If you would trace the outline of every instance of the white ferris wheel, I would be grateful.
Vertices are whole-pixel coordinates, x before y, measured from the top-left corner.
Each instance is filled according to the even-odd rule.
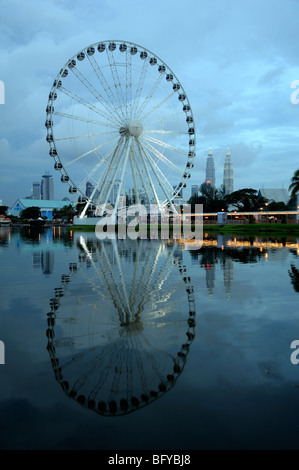
[[[85,203],[81,218],[94,210],[98,204],[111,204],[116,209],[121,196],[126,196],[130,204],[156,204],[160,208],[173,207],[190,177],[194,163],[196,138],[193,115],[187,95],[173,71],[157,56],[145,48],[130,42],[111,40],[93,44],[83,49],[66,62],[56,77],[50,92],[46,112],[47,141],[50,147],[49,153],[53,160],[54,168],[61,172],[61,182],[69,184],[69,193],[78,196],[78,203]]]

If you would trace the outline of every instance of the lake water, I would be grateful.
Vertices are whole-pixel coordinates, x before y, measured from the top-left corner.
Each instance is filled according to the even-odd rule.
[[[291,354],[299,359],[289,345],[299,338],[299,240],[225,237],[205,234],[202,248],[195,250],[180,242],[139,240],[99,241],[93,233],[71,232],[58,228],[38,232],[0,228],[0,274],[1,278],[0,339],[5,346],[5,363],[0,365],[0,448],[5,449],[105,449],[109,450],[152,449],[264,449],[299,448],[299,365],[291,363]]]

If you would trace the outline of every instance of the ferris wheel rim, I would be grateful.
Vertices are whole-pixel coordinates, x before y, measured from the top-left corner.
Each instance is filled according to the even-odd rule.
[[[64,65],[56,77],[50,92],[46,111],[47,115],[46,125],[47,129],[47,140],[50,146],[50,154],[55,160],[54,168],[60,170],[61,176],[61,181],[67,182],[69,186],[69,191],[71,194],[73,188],[75,193],[79,193],[84,200],[86,196],[82,190],[67,170],[62,158],[58,153],[53,125],[54,102],[57,96],[56,91],[60,88],[61,78],[63,78],[64,71],[68,69],[70,63],[81,54],[85,55],[90,48],[98,48],[102,44],[109,47],[112,44],[120,46],[125,45],[126,47],[137,48],[137,52],[145,52],[151,55],[151,58],[155,58],[161,65],[165,67],[165,71],[173,76],[171,81],[178,86],[181,91],[184,98],[182,101],[187,107],[186,115],[191,118],[191,129],[187,120],[187,126],[189,137],[188,154],[185,167],[172,195],[164,200],[161,205],[169,205],[169,202],[173,203],[175,198],[186,185],[184,181],[191,176],[191,170],[194,166],[193,161],[195,156],[196,144],[196,134],[194,117],[190,102],[184,88],[177,76],[169,66],[156,54],[149,49],[136,43],[129,41],[117,39],[114,40],[110,39],[96,42],[85,47],[72,56]],[[51,124],[47,125],[48,121]],[[107,122],[104,124],[107,126]],[[94,151],[95,149],[90,150]]]

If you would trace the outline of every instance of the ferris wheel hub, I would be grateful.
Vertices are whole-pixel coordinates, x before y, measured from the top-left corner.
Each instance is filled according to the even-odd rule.
[[[130,121],[128,127],[129,133],[131,136],[138,137],[142,134],[143,130],[143,126],[140,120],[134,119]]]

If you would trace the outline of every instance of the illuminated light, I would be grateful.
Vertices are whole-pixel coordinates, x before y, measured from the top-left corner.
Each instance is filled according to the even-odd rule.
[[[268,253],[265,253],[265,257],[267,260],[268,256]]]
[[[260,252],[264,251],[263,250],[263,247],[260,247]]]

